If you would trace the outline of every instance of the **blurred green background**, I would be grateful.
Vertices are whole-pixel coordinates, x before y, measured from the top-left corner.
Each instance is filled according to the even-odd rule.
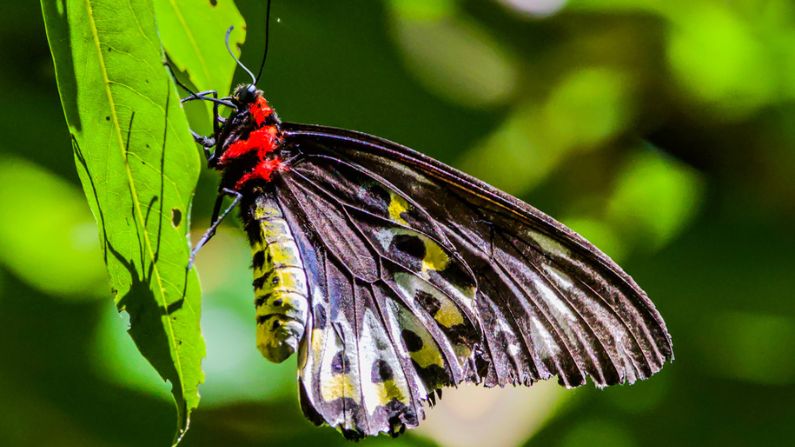
[[[795,48],[795,6],[791,0],[551,0],[437,1],[417,0],[316,2],[274,1],[270,55],[261,86],[284,120],[325,124],[364,131],[406,144],[473,174],[528,201],[577,230],[616,259],[645,288],[663,314],[673,335],[676,360],[651,380],[629,387],[565,390],[543,383],[528,389],[482,390],[471,387],[448,391],[420,429],[395,441],[386,438],[364,441],[364,445],[546,446],[785,445],[795,442]],[[78,182],[37,1],[0,3],[0,60],[1,130],[0,206],[0,446],[99,446],[168,445],[175,423],[169,389],[137,353],[110,298],[93,221]],[[336,432],[307,423],[297,407],[294,360],[271,366],[255,350],[249,251],[239,226],[231,221],[198,257],[204,293],[203,327],[207,345],[202,405],[194,415],[185,446],[347,444]],[[243,61],[258,65],[264,37],[264,2],[236,1],[249,23]],[[194,205],[193,224],[198,235],[207,225],[217,177],[204,172]]]

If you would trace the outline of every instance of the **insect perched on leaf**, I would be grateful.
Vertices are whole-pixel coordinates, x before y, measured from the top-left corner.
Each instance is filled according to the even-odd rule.
[[[566,387],[582,386],[588,377],[599,387],[645,379],[658,371],[672,356],[672,342],[661,317],[645,293],[616,263],[576,233],[529,205],[474,178],[404,146],[361,133],[320,126],[282,122],[256,85],[258,78],[246,69],[253,82],[236,88],[231,96],[219,99],[214,91],[195,93],[183,100],[209,100],[216,106],[214,133],[211,137],[194,136],[205,149],[209,166],[223,173],[210,228],[193,252],[207,242],[224,216],[238,205],[253,252],[257,347],[268,360],[280,362],[297,352],[300,403],[310,421],[338,428],[346,437],[355,439],[384,432],[396,435],[421,423],[424,403],[433,405],[442,388],[468,382],[492,386],[527,385],[555,376]],[[233,204],[221,213],[223,196],[234,197]],[[225,119],[217,115],[219,105],[232,109]]]

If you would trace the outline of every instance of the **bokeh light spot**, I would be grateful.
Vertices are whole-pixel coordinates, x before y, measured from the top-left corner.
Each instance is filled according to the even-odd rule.
[[[458,164],[465,171],[507,192],[518,195],[529,190],[545,178],[563,158],[567,149],[546,138],[537,107],[531,103],[519,107],[490,135],[464,154]]]
[[[544,107],[544,126],[548,131],[548,137],[553,139],[552,144],[567,147],[586,147],[594,145],[614,135],[629,125],[633,114],[633,109],[631,91],[632,83],[625,73],[609,67],[591,67],[576,70],[564,77],[551,93]]]
[[[759,107],[776,94],[776,85],[771,64],[762,43],[749,27],[748,23],[724,5],[699,2],[690,6],[687,14],[676,15],[668,42],[668,57],[672,68],[680,83],[694,96],[707,103],[721,104],[720,113],[727,115],[743,116]]]
[[[9,156],[0,165],[0,203],[4,204],[3,217],[0,221],[0,262],[21,279],[38,289],[69,300],[98,299],[107,293],[106,277],[97,235],[97,226],[81,193],[77,188],[35,164],[20,158]]]
[[[546,17],[554,14],[561,10],[566,4],[566,0],[498,0],[504,5],[514,11],[523,15],[534,17]]]
[[[614,192],[610,198],[607,210],[608,219],[621,229],[625,237],[633,237],[645,241],[641,245],[650,249],[658,248],[675,236],[694,215],[702,195],[703,187],[702,182],[696,171],[654,149],[647,147],[628,160],[616,181]]]
[[[452,16],[439,20],[411,20],[400,14],[393,14],[393,31],[407,68],[427,89],[454,103],[474,108],[499,105],[510,99],[517,87],[518,74],[516,65],[505,49],[475,23],[458,16]]]

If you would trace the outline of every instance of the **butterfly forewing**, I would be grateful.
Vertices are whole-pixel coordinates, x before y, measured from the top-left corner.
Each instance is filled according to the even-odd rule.
[[[287,124],[283,127],[289,146],[302,155],[285,181],[310,181],[313,185],[356,209],[368,202],[371,213],[389,217],[433,241],[460,268],[427,270],[408,265],[414,278],[441,278],[439,288],[465,310],[468,296],[474,297],[474,313],[482,335],[471,355],[474,363],[485,365],[485,385],[527,384],[556,375],[561,383],[568,386],[582,385],[588,376],[599,386],[638,380],[652,375],[672,356],[670,337],[657,310],[636,283],[604,254],[569,229],[535,209],[468,176],[402,146],[362,134],[323,127]],[[360,213],[348,212],[347,220],[357,227],[372,228],[373,223]],[[465,371],[469,380],[479,380],[474,367]],[[381,222],[383,232],[391,228],[387,222]],[[320,238],[333,236],[319,233]]]

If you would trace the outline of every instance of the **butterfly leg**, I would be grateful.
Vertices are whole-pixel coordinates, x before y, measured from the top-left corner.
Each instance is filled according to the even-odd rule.
[[[209,157],[209,148],[215,146],[215,138],[203,136],[196,132],[191,129],[191,133],[196,143],[200,144],[205,150],[205,155]]]
[[[218,135],[219,129],[219,121],[218,102],[213,102],[213,137],[209,137],[201,135],[191,129],[191,133],[194,139],[194,141],[202,146],[205,158],[209,161],[212,158],[213,152],[209,149],[216,145],[216,140],[214,136]],[[189,96],[181,99],[180,102],[183,103],[194,100],[205,100],[207,95],[212,95],[212,99],[217,99],[218,93],[214,90],[210,90],[202,92],[193,93]]]
[[[205,100],[213,102],[213,137],[209,137],[203,136],[193,131],[191,131],[195,141],[203,147],[205,157],[211,164],[214,160],[214,155],[210,148],[216,145],[217,141],[216,137],[220,131],[220,126],[224,124],[225,120],[219,113],[219,106],[222,105],[229,107],[237,108],[234,104],[229,101],[232,99],[227,97],[219,99],[217,91],[213,90],[208,90],[203,92],[193,93],[187,97],[181,99],[182,103],[194,100]]]
[[[221,188],[218,193],[214,207],[213,213],[210,226],[193,249],[191,253],[188,265],[189,270],[192,266],[198,252],[214,235],[219,225],[230,212],[238,205],[242,198],[242,194],[236,191],[226,188]],[[224,196],[233,196],[234,198],[232,203],[222,213],[220,212],[223,202]]]
[[[237,105],[233,102],[231,97],[218,98],[218,92],[215,90],[209,90],[198,92],[194,92],[180,81],[169,63],[164,63],[171,74],[175,83],[191,95],[180,99],[181,104],[191,101],[198,100],[209,101],[213,103],[213,137],[203,136],[192,130],[191,133],[196,143],[202,146],[205,157],[209,162],[213,162],[213,152],[209,149],[216,145],[220,127],[225,121],[219,114],[219,106],[222,105],[237,110]]]

